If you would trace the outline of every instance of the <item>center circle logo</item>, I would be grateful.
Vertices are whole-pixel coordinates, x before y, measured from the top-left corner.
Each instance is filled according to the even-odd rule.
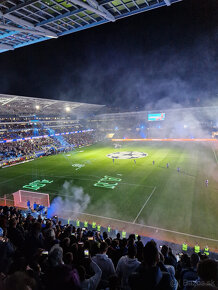
[[[132,159],[143,158],[147,156],[148,156],[148,154],[143,152],[131,151],[126,151],[122,152],[116,152],[108,154],[107,157],[113,159]]]

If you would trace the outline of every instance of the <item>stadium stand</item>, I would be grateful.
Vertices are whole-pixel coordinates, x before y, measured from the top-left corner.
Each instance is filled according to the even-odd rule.
[[[24,134],[17,136],[13,136],[14,132],[10,133],[12,132],[7,131],[7,136],[4,136],[4,138],[8,137],[8,139],[3,139],[7,143],[0,143],[0,166],[6,166],[36,158],[41,156],[45,156],[53,154],[57,154],[59,152],[71,150],[75,147],[75,148],[88,145],[93,144],[95,140],[94,136],[94,132],[90,131],[86,132],[79,132],[74,134],[70,134],[66,130],[70,128],[61,127],[63,128],[58,128],[58,130],[52,131],[53,135],[57,134],[66,133],[70,135],[52,136],[46,135],[41,135],[46,137],[35,136],[28,130],[28,135]],[[13,141],[14,137],[19,138],[23,138],[27,137],[34,139],[27,140]],[[48,134],[48,132],[43,132],[43,134]],[[11,141],[8,140],[12,139]]]
[[[129,290],[133,289],[164,290],[218,289],[218,264],[207,248],[200,252],[197,244],[191,253],[186,243],[180,246],[180,252],[174,252],[167,244],[163,243],[161,249],[152,238],[148,240],[135,234],[115,233],[112,226],[108,226],[107,231],[94,221],[91,226],[87,221],[82,223],[78,220],[73,223],[54,217],[49,219],[44,215],[36,215],[36,211],[29,209],[25,211],[8,205],[14,200],[6,200],[6,195],[0,199],[9,206],[0,206],[0,290],[24,290],[97,289]],[[154,128],[158,135],[161,128],[152,125],[142,126],[141,122],[146,116],[145,112],[130,114],[120,114],[113,119],[113,114],[96,116],[96,120],[92,119],[93,127],[89,121],[79,120],[78,115],[82,117],[85,110],[86,115],[92,110],[99,110],[103,106],[64,102],[52,100],[42,100],[20,97],[19,101],[12,96],[4,96],[1,101],[10,104],[0,111],[2,115],[0,119],[0,166],[9,166],[17,163],[24,162],[43,156],[70,150],[75,147],[87,146],[103,139],[106,133],[113,133],[114,137],[129,138],[149,136]],[[70,107],[76,108],[74,120],[62,115],[63,110]],[[36,117],[36,102],[40,108],[40,114]],[[22,113],[24,108],[28,111],[26,117]],[[87,128],[93,128],[98,130],[98,135],[95,131]],[[118,123],[120,128],[114,130]],[[211,134],[211,126],[207,131]]]
[[[154,240],[150,240],[144,245],[140,236],[136,237],[132,234],[125,238],[121,238],[119,233],[114,238],[110,237],[110,233],[97,231],[91,229],[78,227],[68,224],[64,224],[56,217],[45,219],[42,215],[34,216],[34,212],[25,212],[13,207],[0,207],[0,289],[28,290],[93,289],[166,289],[218,289],[218,265],[216,261],[203,254],[194,253],[190,256],[186,253],[181,253],[179,260],[167,245],[163,245],[160,252]]]
[[[22,162],[27,162],[36,158],[62,152],[66,152],[75,148],[92,144],[95,142],[95,135],[94,130],[87,129],[88,124],[85,120],[79,121],[84,115],[88,116],[93,113],[99,110],[104,106],[88,104],[42,99],[4,95],[0,95],[1,109],[4,105],[4,110],[1,111],[0,122],[0,167],[10,166]]]

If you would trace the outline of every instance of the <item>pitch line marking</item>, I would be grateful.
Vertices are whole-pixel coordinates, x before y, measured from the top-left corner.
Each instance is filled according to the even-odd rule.
[[[216,153],[213,147],[214,146],[210,146],[212,147],[212,150],[214,154],[216,161],[217,164],[218,162],[218,161]]]
[[[183,235],[200,239],[202,239],[210,241],[218,242],[218,240],[210,238],[208,238],[200,236],[190,234],[166,229],[153,226],[145,225],[137,223],[130,222],[114,218],[106,217],[93,214],[77,212],[69,210],[65,210],[65,212],[69,212],[82,215],[86,215],[99,218],[115,221],[124,223],[132,225],[138,225],[136,226],[146,227],[152,229],[163,231],[176,234]]]
[[[152,191],[148,198],[147,199],[139,212],[133,222],[134,225],[136,221],[144,208],[148,202],[155,191],[156,190],[156,186],[155,186]]]
[[[22,175],[19,175],[21,176],[17,176],[6,180],[0,182],[0,184],[9,182],[10,181],[11,181],[20,177],[22,177]]]

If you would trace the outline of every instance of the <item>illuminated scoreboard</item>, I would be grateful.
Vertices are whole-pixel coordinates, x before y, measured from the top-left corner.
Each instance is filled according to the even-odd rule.
[[[165,113],[154,113],[156,114],[152,113],[149,113],[148,116],[148,121],[163,121],[165,118]]]

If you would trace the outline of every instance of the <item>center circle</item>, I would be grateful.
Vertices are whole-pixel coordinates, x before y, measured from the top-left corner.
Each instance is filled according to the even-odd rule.
[[[116,152],[108,154],[107,157],[113,159],[132,159],[143,158],[147,156],[148,156],[148,154],[143,152],[131,151],[125,151],[121,152]]]

